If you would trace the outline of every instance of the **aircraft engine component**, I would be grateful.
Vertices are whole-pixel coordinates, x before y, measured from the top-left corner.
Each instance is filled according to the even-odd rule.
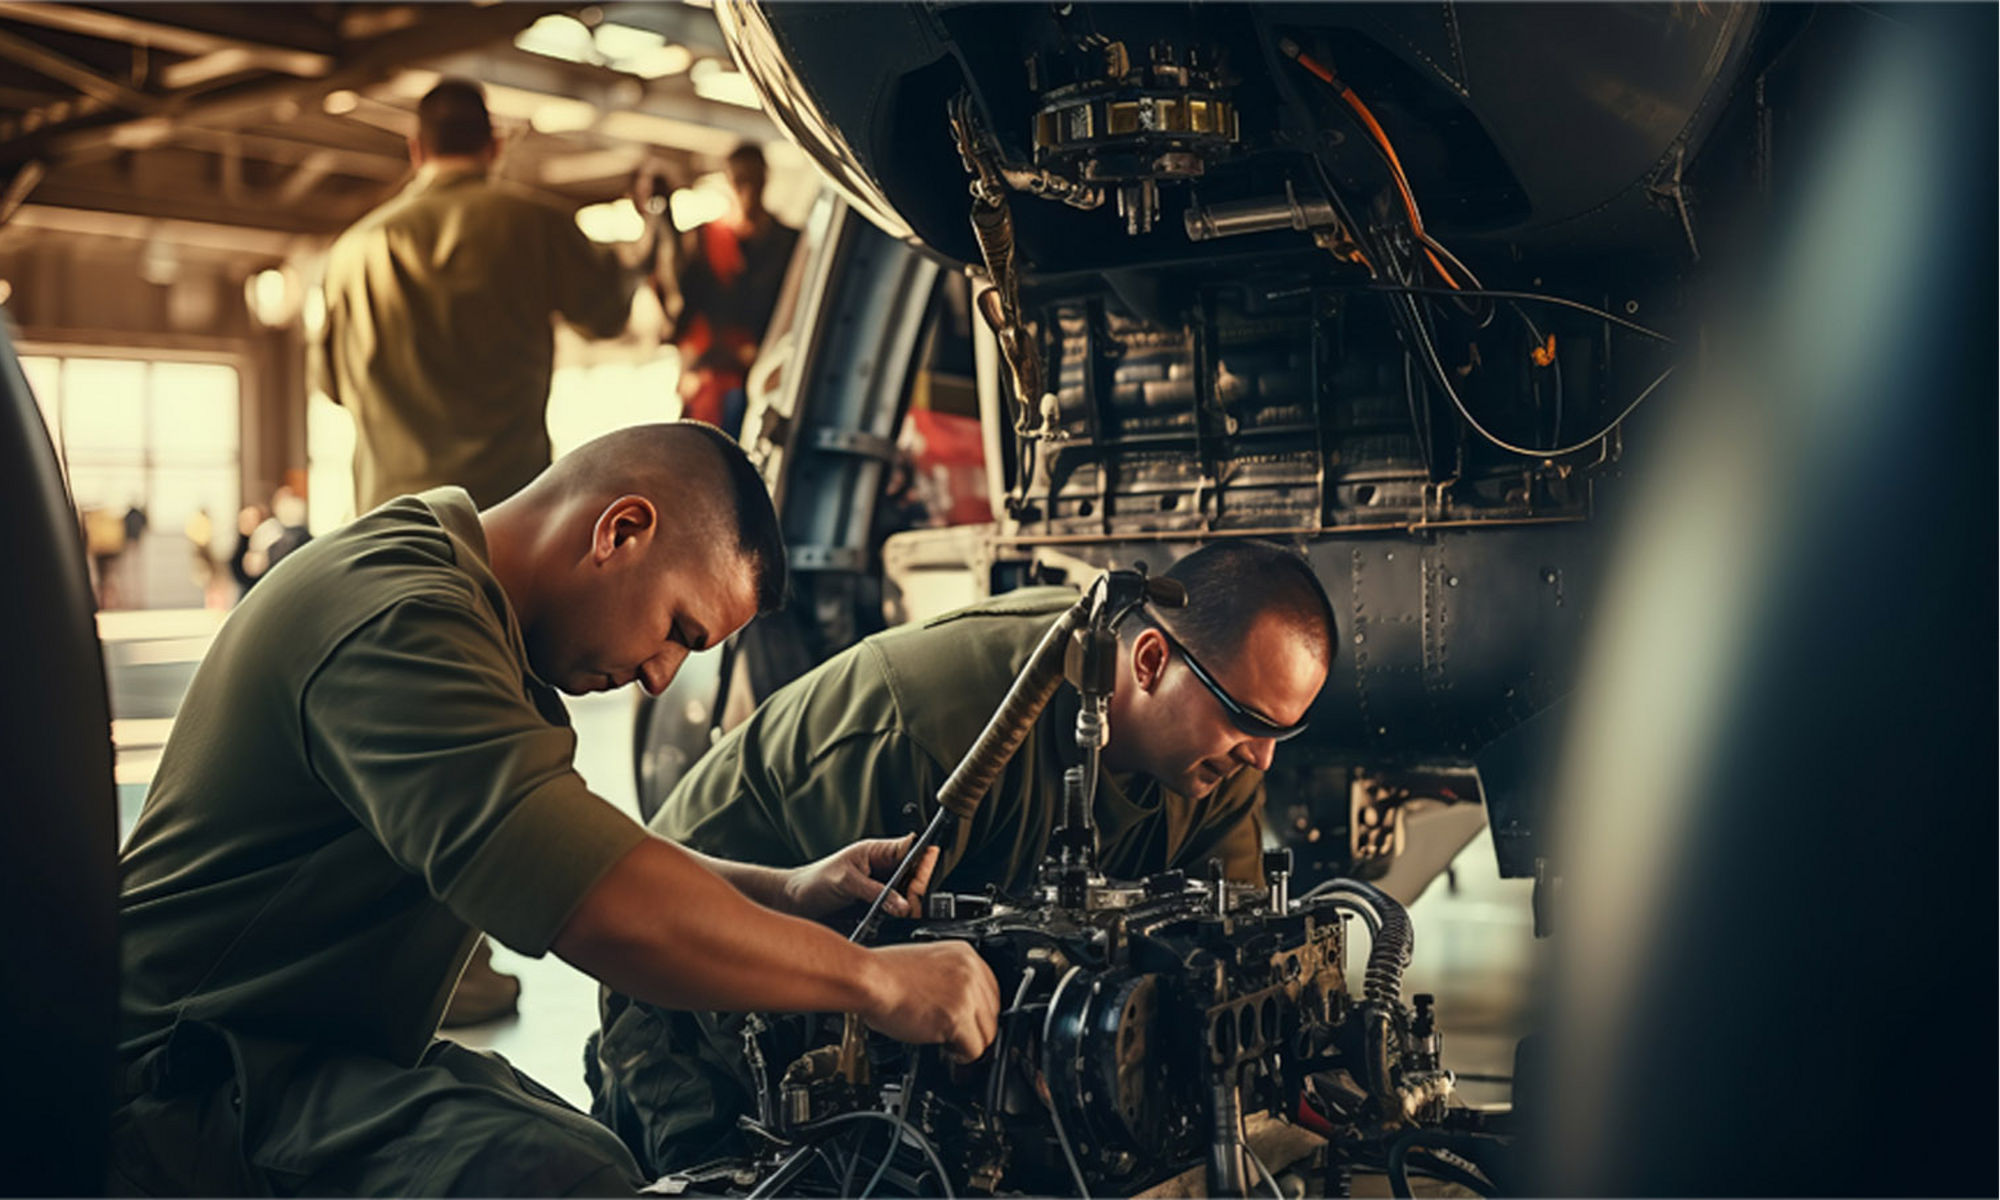
[[[1086,182],[1116,185],[1117,207],[1129,234],[1150,233],[1158,212],[1158,182],[1189,180],[1203,175],[1209,163],[1227,155],[1241,141],[1240,120],[1228,83],[1216,65],[1219,53],[1211,47],[1156,41],[1145,50],[1146,61],[1136,64],[1126,42],[1097,38],[1068,45],[1030,60],[1029,89],[1039,95],[1032,140],[1037,165]]]
[[[1450,1138],[1462,1156],[1501,1157],[1507,1140],[1467,1109],[1447,1109],[1453,1078],[1440,1062],[1441,1041],[1429,996],[1402,997],[1401,976],[1413,944],[1401,907],[1365,884],[1336,879],[1297,899],[1285,894],[1286,854],[1272,853],[1267,890],[1170,871],[1138,882],[1097,883],[1071,906],[1051,881],[1029,897],[935,894],[925,918],[885,921],[884,941],[955,939],[971,943],[994,970],[1006,1000],[994,1049],[973,1065],[952,1066],[930,1048],[914,1049],[871,1035],[859,1071],[840,1063],[838,1018],[760,1017],[746,1031],[758,1073],[760,1120],[771,1149],[748,1163],[712,1164],[668,1178],[694,1190],[752,1186],[749,1194],[811,1194],[840,1188],[840,1158],[858,1124],[900,1130],[895,1139],[863,1133],[855,1144],[851,1189],[874,1172],[899,1194],[1021,1193],[1047,1195],[1129,1194],[1198,1168],[1210,1196],[1268,1192],[1272,1173],[1292,1167],[1316,1193],[1356,1162],[1382,1165],[1403,1141]],[[1245,1120],[1260,1113],[1298,1123],[1331,1140],[1305,1163],[1264,1164],[1245,1137]],[[1363,989],[1353,995],[1343,966],[1350,915],[1374,932]]]
[[[1371,1153],[1384,1162],[1410,1137],[1445,1126],[1452,1080],[1439,1061],[1439,1039],[1427,996],[1406,1007],[1400,984],[1414,946],[1409,919],[1399,904],[1367,884],[1336,877],[1292,899],[1288,850],[1264,856],[1265,887],[1229,883],[1217,858],[1200,881],[1174,869],[1136,882],[1109,881],[1096,871],[1092,794],[1099,776],[1104,716],[1116,683],[1116,628],[1146,604],[1170,608],[1187,602],[1180,584],[1123,568],[1106,573],[1050,628],[981,736],[940,791],[936,816],[909,854],[973,814],[981,796],[1055,687],[1057,659],[1080,696],[1075,735],[1080,761],[1066,770],[1061,824],[1050,837],[1031,896],[934,894],[926,919],[885,922],[886,941],[962,940],[991,966],[1007,1003],[989,1053],[961,1069],[927,1049],[865,1035],[855,1018],[752,1018],[742,1027],[761,1133],[772,1147],[749,1164],[706,1166],[670,1178],[669,1187],[750,1179],[752,1196],[848,1191],[862,1162],[873,1164],[864,1196],[886,1181],[904,1195],[1019,1192],[1032,1194],[1132,1193],[1200,1166],[1208,1195],[1238,1196],[1278,1182],[1247,1140],[1246,1112],[1303,1124],[1333,1139],[1311,1168],[1339,1170]],[[1352,914],[1367,923],[1372,939],[1359,998],[1346,986],[1344,920]],[[888,1123],[895,1130],[870,1157],[866,1135],[845,1150],[838,1143],[855,1123]],[[1462,1116],[1448,1132],[1462,1151],[1478,1133]],[[880,895],[852,936],[865,941],[883,907]]]

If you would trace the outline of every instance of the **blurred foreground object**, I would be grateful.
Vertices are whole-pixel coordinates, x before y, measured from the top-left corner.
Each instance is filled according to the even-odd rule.
[[[1815,127],[1790,129],[1791,187],[1773,196],[1773,238],[1708,326],[1717,335],[1700,378],[1689,380],[1616,560],[1571,727],[1562,795],[1565,883],[1550,1029],[1554,1041],[1539,1193],[1601,1195],[1992,1195],[1991,1141],[1994,1101],[1994,495],[1994,10],[1897,6],[1843,64]],[[1922,486],[1857,486],[1888,462],[1919,469]]]

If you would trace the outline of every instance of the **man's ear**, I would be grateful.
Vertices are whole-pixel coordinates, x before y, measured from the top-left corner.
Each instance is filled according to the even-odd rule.
[[[651,500],[639,494],[626,494],[615,499],[600,512],[592,531],[591,556],[593,563],[603,564],[618,556],[645,552],[659,530],[659,514]]]
[[[1158,687],[1169,661],[1170,651],[1162,634],[1157,629],[1145,628],[1139,632],[1132,643],[1130,656],[1132,679],[1142,692],[1150,693]]]

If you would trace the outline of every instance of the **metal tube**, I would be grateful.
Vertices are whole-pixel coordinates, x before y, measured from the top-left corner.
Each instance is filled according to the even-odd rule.
[[[1207,1194],[1212,1197],[1245,1197],[1248,1175],[1239,1091],[1235,1081],[1218,1081],[1211,1086],[1211,1137],[1207,1162]]]
[[[1185,210],[1184,222],[1189,240],[1194,242],[1287,229],[1301,232],[1338,226],[1338,218],[1330,203],[1316,197],[1301,199],[1288,188],[1286,196],[1206,205],[1192,204]]]

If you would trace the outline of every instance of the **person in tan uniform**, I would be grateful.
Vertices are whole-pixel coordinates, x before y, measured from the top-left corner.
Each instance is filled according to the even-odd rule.
[[[559,697],[639,683],[657,694],[692,652],[717,643],[783,600],[785,555],[767,493],[745,455],[713,428],[687,422],[622,429],[578,448],[509,500],[480,511],[462,488],[444,487],[394,500],[290,554],[237,606],[196,673],[121,861],[120,1071],[110,1167],[114,1194],[627,1195],[645,1178],[617,1138],[497,1057],[434,1038],[439,1016],[479,929],[523,955],[553,953],[607,985],[665,1007],[854,1012],[885,1034],[975,1058],[993,1037],[999,1001],[992,973],[963,945],[873,949],[852,945],[813,918],[872,895],[907,843],[880,839],[849,845],[796,870],[747,866],[700,855],[656,836],[589,790],[572,763],[575,740]]]
[[[1118,675],[1093,811],[1100,867],[1108,877],[1132,879],[1176,867],[1197,875],[1215,857],[1233,880],[1261,883],[1263,779],[1277,742],[1298,734],[1327,676],[1337,638],[1331,605],[1303,557],[1270,543],[1216,542],[1181,559],[1165,572],[1188,589],[1187,607],[1129,617],[1120,630]],[[653,831],[705,852],[781,868],[807,862],[857,838],[900,835],[923,827],[934,813],[936,791],[980,733],[1046,630],[1077,598],[1068,588],[1029,588],[866,639],[779,690],[706,753],[671,792],[651,821]],[[683,1168],[745,1149],[735,1118],[754,1111],[754,1082],[742,1047],[740,1015],[670,1012],[609,989],[600,1000],[601,1029],[586,1052],[594,1115],[620,1134],[649,1174]],[[1077,692],[1065,684],[1030,731],[1005,772],[933,866],[935,885],[954,892],[1029,893],[1060,815],[1064,770],[1076,761]]]
[[[535,477],[551,461],[545,416],[554,358],[554,317],[597,339],[616,336],[626,327],[633,293],[653,259],[663,224],[650,216],[640,241],[620,251],[593,243],[578,229],[572,214],[489,177],[500,150],[478,85],[448,78],[422,97],[410,153],[417,174],[404,190],[343,233],[329,250],[324,287],[327,309],[321,382],[329,396],[352,411],[358,429],[354,468],[357,507],[363,512],[393,497],[445,484],[463,486],[481,508],[499,503]]]

